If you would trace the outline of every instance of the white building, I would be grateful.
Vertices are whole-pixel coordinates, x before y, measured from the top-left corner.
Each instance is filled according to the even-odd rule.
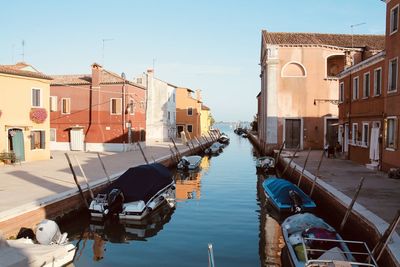
[[[146,142],[165,141],[169,141],[171,137],[176,138],[176,89],[177,87],[164,81],[158,79],[154,77],[154,71],[150,68],[147,72],[136,78],[136,82],[146,87],[147,89],[147,99],[146,122]]]

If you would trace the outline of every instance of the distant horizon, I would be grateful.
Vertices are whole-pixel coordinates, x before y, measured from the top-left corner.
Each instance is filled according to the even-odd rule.
[[[273,32],[306,32],[351,34],[351,28],[355,34],[385,34],[385,3],[375,0],[309,0],[302,3],[292,0],[282,2],[258,0],[234,2],[223,0],[217,2],[209,0],[188,2],[180,0],[146,2],[142,1],[112,1],[99,0],[77,1],[78,0],[50,2],[20,0],[3,2],[3,10],[7,11],[0,17],[0,21],[3,26],[0,48],[0,64],[12,64],[23,60],[47,75],[90,74],[90,64],[97,62],[106,69],[118,74],[125,73],[128,79],[132,79],[150,68],[154,69],[155,77],[172,84],[193,89],[201,89],[203,102],[209,107],[216,121],[251,121],[257,111],[256,95],[260,92],[260,77],[259,56],[261,44],[261,33],[263,29]]]

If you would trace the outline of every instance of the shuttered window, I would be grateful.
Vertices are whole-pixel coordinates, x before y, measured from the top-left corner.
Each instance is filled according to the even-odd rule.
[[[41,107],[41,90],[39,89],[32,89],[32,106],[35,107]]]
[[[388,117],[390,118],[385,119],[385,142],[386,148],[396,149],[397,147],[397,132],[398,134],[397,127],[397,118],[393,117]]]
[[[57,96],[50,96],[50,111],[53,112],[57,111]]]
[[[110,105],[110,113],[113,115],[118,115],[122,114],[122,99],[120,98],[111,98]]]
[[[31,131],[31,150],[41,149],[45,149],[45,131]]]
[[[62,114],[70,114],[71,110],[71,103],[70,98],[62,98]]]

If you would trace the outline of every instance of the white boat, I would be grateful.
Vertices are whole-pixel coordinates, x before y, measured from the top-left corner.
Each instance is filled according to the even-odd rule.
[[[228,144],[230,142],[230,138],[224,133],[222,133],[218,139],[218,143],[219,142],[223,144]]]
[[[39,243],[35,243],[31,238],[21,238],[14,240],[5,240],[0,238],[0,266],[5,267],[43,267],[53,267],[64,266],[73,261],[76,249],[74,245],[68,242],[67,233],[61,234],[57,225],[54,221],[44,220],[37,226],[36,237]]]
[[[119,219],[136,220],[141,220],[163,203],[167,202],[172,208],[175,204],[175,184],[168,168],[158,163],[152,163],[154,164],[142,165],[129,169],[92,200],[89,208],[92,218],[98,218],[102,219],[111,215],[118,215]]]
[[[177,165],[177,169],[184,170],[193,170],[199,167],[200,164],[203,157],[195,155],[193,156],[183,156]]]
[[[215,155],[221,153],[223,150],[224,145],[218,142],[214,142],[209,148],[205,149],[205,153],[207,154],[211,154]]]
[[[263,157],[260,157],[256,159],[256,166],[257,172],[267,172],[274,169],[275,167],[275,159],[272,157],[267,156]]]
[[[320,218],[310,213],[303,213],[294,215],[287,218],[282,224],[282,232],[286,245],[291,267],[298,267],[346,266],[360,266],[378,267],[370,251],[364,242],[356,241],[349,241],[343,240],[339,234],[328,224]],[[351,244],[363,245],[357,247],[361,251],[350,251],[349,246]],[[357,255],[357,262],[353,255]]]

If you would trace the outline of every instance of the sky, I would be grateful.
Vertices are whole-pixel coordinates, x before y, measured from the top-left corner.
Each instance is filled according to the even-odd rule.
[[[385,4],[379,0],[274,0],[140,0],[108,0],[59,0],[55,1],[45,0],[1,1],[0,64],[12,64],[23,60],[46,74],[75,74],[90,73],[90,65],[95,62],[102,64],[104,68],[119,74],[124,72],[129,80],[154,67],[156,77],[178,86],[201,90],[204,104],[210,107],[216,121],[251,121],[257,111],[256,96],[260,90],[260,77],[259,58],[261,46],[261,33],[263,29],[274,32],[296,32],[351,33],[350,25],[366,23],[353,28],[356,34],[384,34],[385,26]],[[23,39],[25,44],[22,50]]]

